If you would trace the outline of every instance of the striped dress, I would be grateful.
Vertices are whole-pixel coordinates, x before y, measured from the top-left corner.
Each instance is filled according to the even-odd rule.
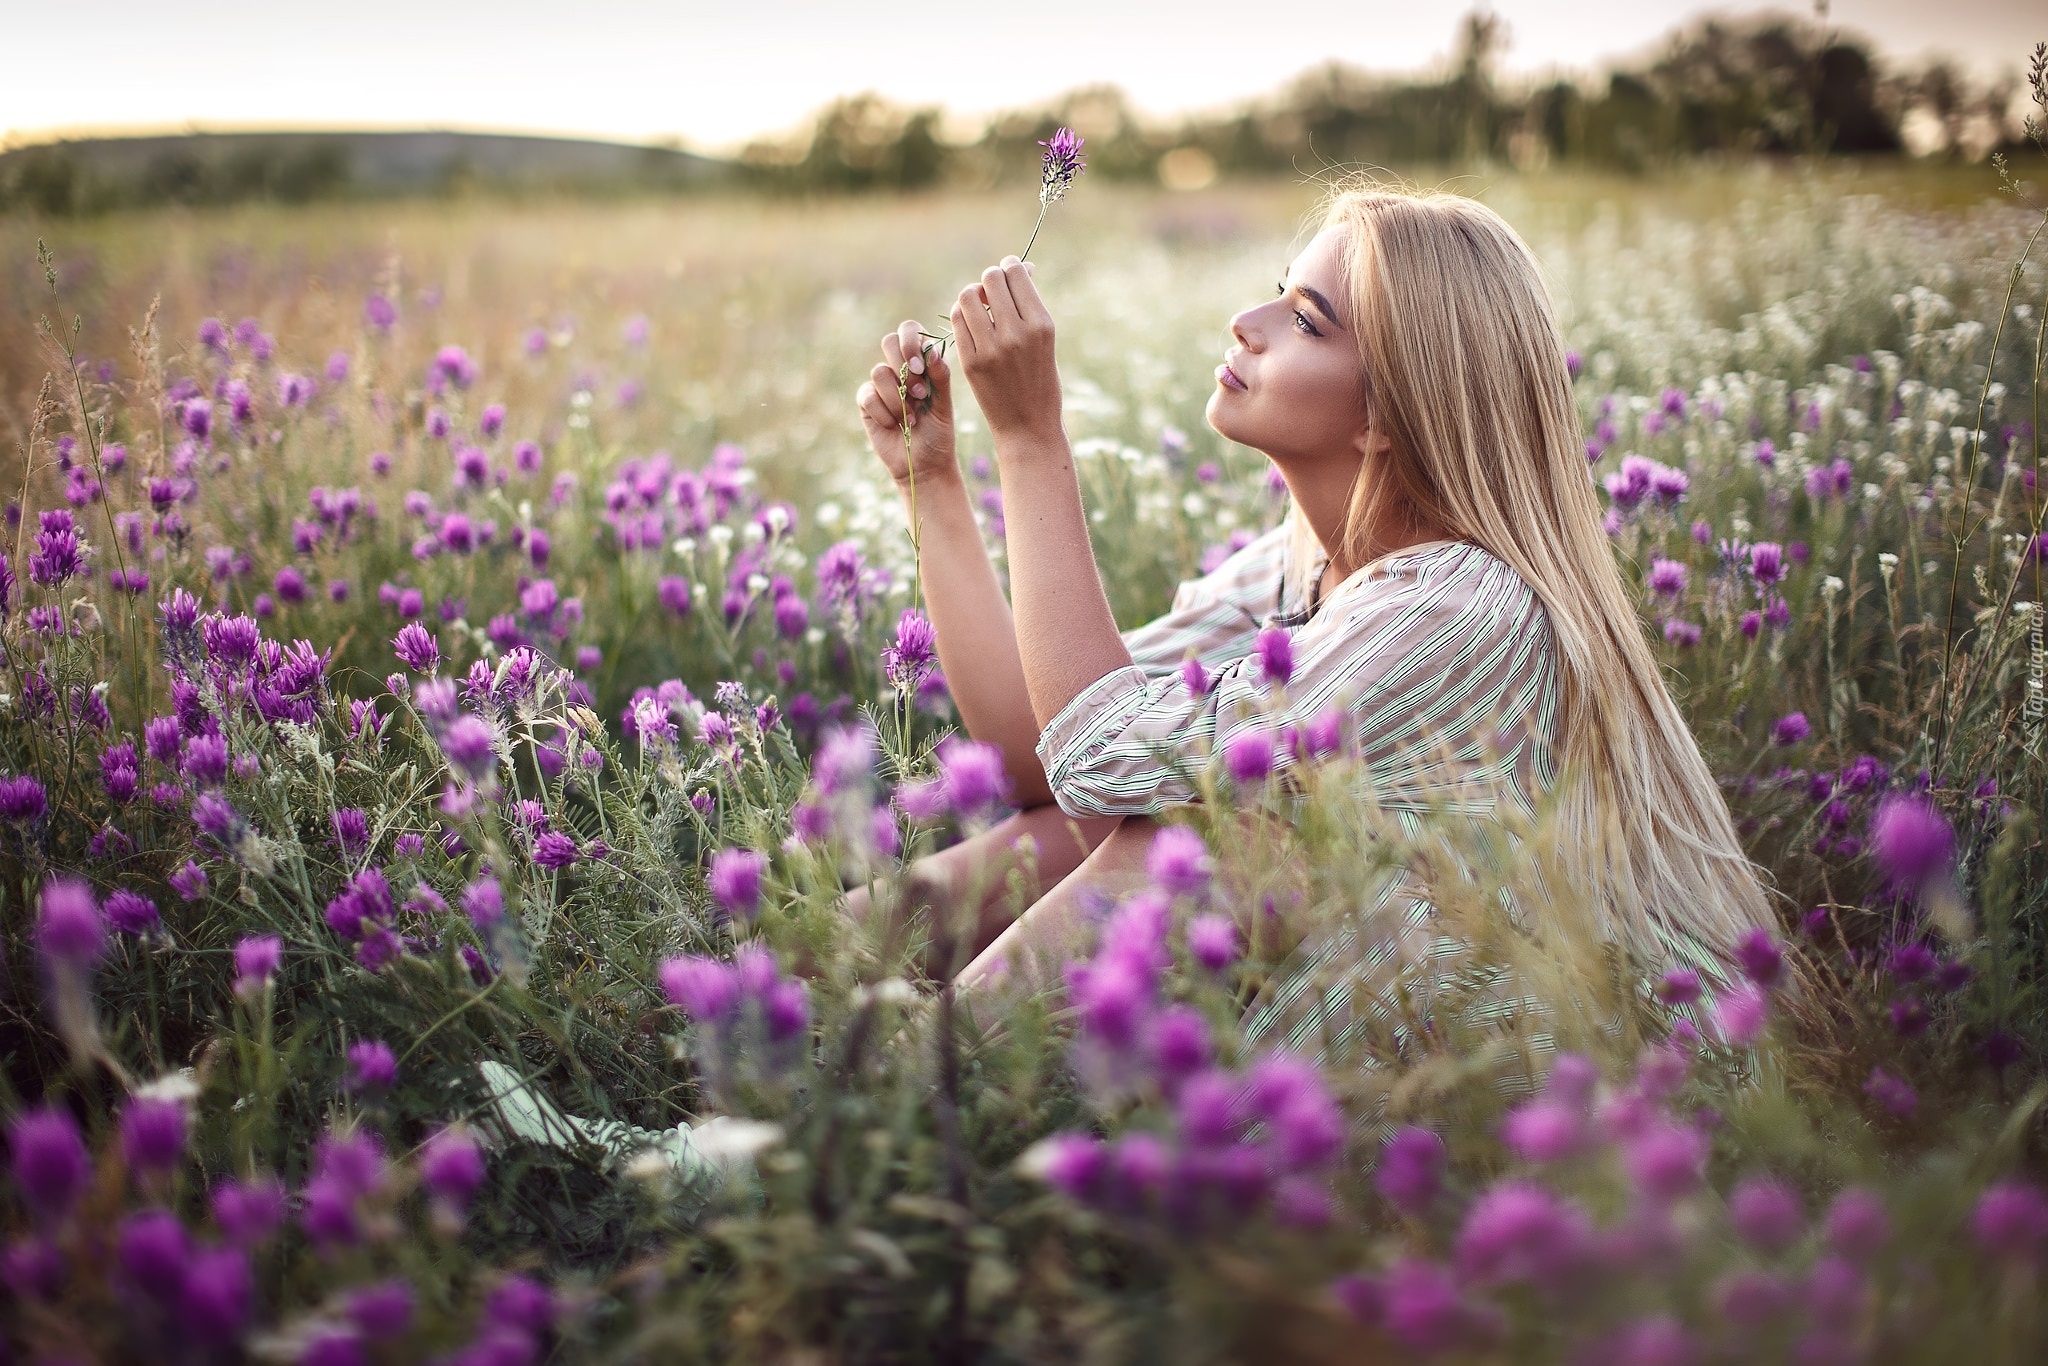
[[[1335,706],[1349,720],[1348,740],[1381,808],[1414,836],[1430,804],[1483,819],[1503,796],[1533,817],[1539,797],[1556,783],[1560,669],[1547,609],[1514,568],[1474,543],[1438,540],[1402,549],[1356,571],[1319,603],[1293,600],[1285,571],[1291,532],[1285,523],[1251,542],[1206,576],[1181,584],[1166,616],[1123,634],[1134,662],[1085,688],[1044,728],[1037,749],[1058,806],[1074,816],[1150,814],[1198,798],[1196,778],[1212,754],[1246,729],[1301,724]],[[1406,871],[1394,872],[1359,916],[1304,946],[1247,1017],[1246,1033],[1321,1056],[1336,1037],[1368,1022],[1350,1018],[1351,1003],[1365,998],[1368,1016],[1392,1014],[1394,1002],[1375,995],[1403,961],[1454,959],[1464,946],[1434,933],[1432,910]],[[1277,709],[1254,650],[1261,629],[1288,629],[1295,668]],[[1181,671],[1190,656],[1210,675],[1206,692],[1191,693]],[[1483,1018],[1504,1018],[1528,1003],[1498,999],[1478,1004]],[[1297,760],[1284,749],[1274,757],[1278,776]]]

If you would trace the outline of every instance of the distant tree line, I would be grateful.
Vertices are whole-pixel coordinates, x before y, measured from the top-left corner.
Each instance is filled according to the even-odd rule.
[[[1330,61],[1232,114],[1162,126],[1139,121],[1119,88],[1099,85],[1071,91],[1045,108],[1001,114],[972,142],[958,145],[940,137],[941,109],[903,108],[869,93],[836,100],[795,139],[756,141],[732,163],[713,163],[671,147],[630,149],[534,140],[531,154],[494,137],[487,165],[450,150],[426,172],[396,173],[364,149],[383,135],[175,138],[132,141],[120,157],[95,153],[120,144],[57,143],[0,155],[0,208],[59,215],[168,204],[209,205],[255,200],[283,202],[466,190],[598,193],[736,186],[774,192],[821,193],[989,184],[1035,173],[1035,143],[1063,124],[1083,132],[1092,175],[1194,187],[1220,176],[1304,173],[1330,166],[1507,163],[1527,169],[1562,163],[1640,172],[1698,156],[1915,154],[1962,158],[2025,150],[2015,108],[2018,76],[1977,84],[1947,62],[1887,69],[1864,41],[1808,20],[1777,15],[1705,20],[1673,33],[1654,57],[1590,81],[1506,82],[1496,73],[1506,34],[1497,17],[1476,13],[1463,19],[1455,56],[1443,71],[1391,77]],[[461,136],[419,134],[462,145]]]

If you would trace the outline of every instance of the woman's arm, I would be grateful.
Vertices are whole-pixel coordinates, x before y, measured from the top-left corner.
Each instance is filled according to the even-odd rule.
[[[962,292],[951,314],[961,362],[990,427],[1002,480],[1016,643],[1031,710],[1040,729],[1091,683],[1133,663],[1109,608],[1092,551],[1072,453],[1063,428],[1052,318],[1030,282],[1028,266],[1011,256]]]
[[[949,368],[943,358],[919,354],[919,324],[909,320],[882,344],[889,363],[877,366],[857,398],[870,439],[909,504],[911,492],[896,385],[897,368],[906,354],[912,359],[912,457],[916,462],[915,515],[919,523],[924,592],[936,633],[940,663],[966,729],[974,739],[1001,748],[1015,801],[1026,809],[1052,800],[1036,750],[1039,732],[1027,692],[1012,614],[989,558],[955,454]]]

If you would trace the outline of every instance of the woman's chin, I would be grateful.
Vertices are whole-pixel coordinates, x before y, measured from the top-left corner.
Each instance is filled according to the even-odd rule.
[[[1225,392],[1219,385],[1211,394],[1205,406],[1204,417],[1206,424],[1219,435],[1226,439],[1244,444],[1231,428],[1235,425],[1218,412],[1224,405]]]

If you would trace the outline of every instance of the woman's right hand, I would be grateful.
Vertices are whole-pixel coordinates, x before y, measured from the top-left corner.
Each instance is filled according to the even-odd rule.
[[[919,480],[958,476],[949,366],[939,353],[939,343],[924,340],[919,322],[908,319],[881,341],[884,358],[857,392],[857,404],[872,447],[899,486],[907,483],[913,463]],[[898,395],[898,377],[906,357],[910,358],[908,394],[910,428],[907,458],[903,431],[903,404]]]

